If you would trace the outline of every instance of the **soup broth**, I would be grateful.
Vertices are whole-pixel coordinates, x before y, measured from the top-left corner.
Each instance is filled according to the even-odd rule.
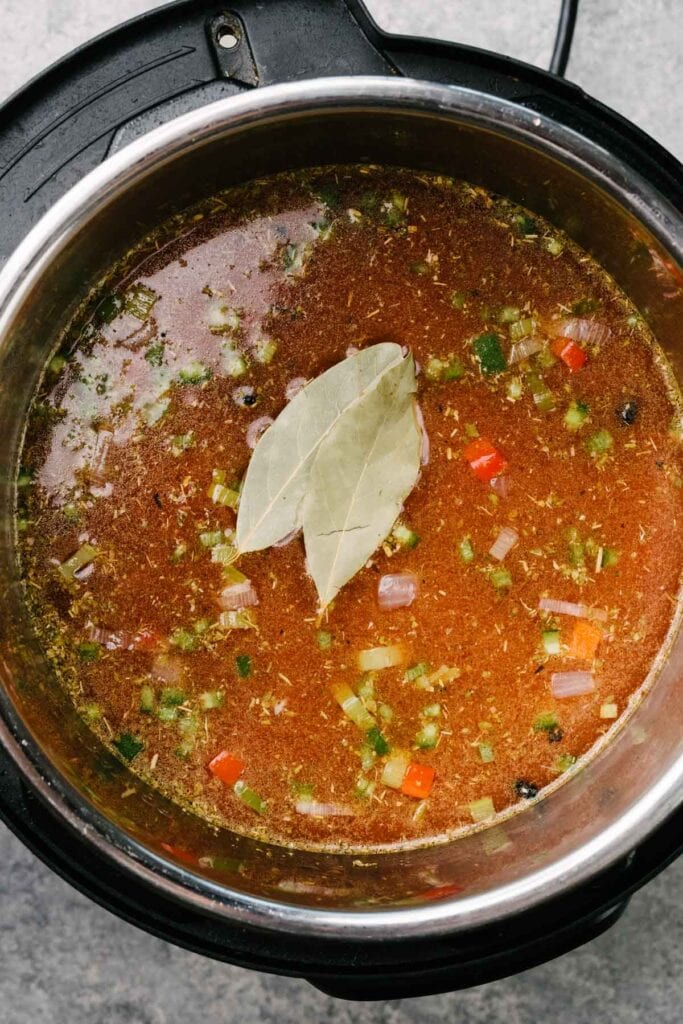
[[[23,573],[37,633],[60,682],[104,742],[151,784],[217,825],[286,845],[366,850],[439,841],[526,803],[569,776],[632,707],[674,623],[683,552],[678,395],[667,365],[646,324],[599,265],[541,218],[467,183],[387,167],[335,167],[281,175],[226,192],[165,224],[128,256],[83,308],[48,367],[30,415],[19,480],[18,530]],[[364,565],[322,611],[300,534],[236,557],[235,528],[244,477],[272,423],[320,375],[372,347],[389,343],[416,360],[416,398],[424,426],[421,470],[396,522]]]

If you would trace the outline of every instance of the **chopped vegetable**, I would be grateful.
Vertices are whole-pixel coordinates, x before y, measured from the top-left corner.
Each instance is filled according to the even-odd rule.
[[[504,590],[510,588],[512,585],[512,577],[508,569],[500,567],[489,570],[489,579],[496,590]]]
[[[153,687],[149,685],[142,685],[140,693],[140,697],[139,708],[141,712],[150,713],[154,710],[155,702],[155,695]]]
[[[475,557],[474,551],[470,537],[467,536],[462,538],[459,543],[458,548],[462,561],[467,564],[473,561]]]
[[[223,579],[227,581],[230,584],[236,584],[249,582],[246,576],[236,568],[234,564],[223,564]]]
[[[248,678],[252,673],[251,657],[244,654],[235,656],[235,661],[237,673],[241,678]]]
[[[485,438],[478,438],[467,445],[462,454],[477,477],[487,483],[504,472],[508,466],[508,462],[500,452]]]
[[[184,705],[186,698],[186,694],[182,689],[175,687],[167,687],[162,689],[160,696],[160,702],[163,707],[174,707]]]
[[[510,323],[509,330],[512,342],[519,342],[523,339],[528,338],[532,333],[534,329],[534,321],[531,317],[526,317]],[[544,344],[535,338],[535,345],[539,346],[521,358],[526,358],[542,348]],[[507,362],[513,362],[510,357]]]
[[[211,550],[211,561],[224,566],[230,566],[237,556],[237,550],[233,544],[220,543],[213,546]],[[239,583],[249,583],[248,579],[241,574],[243,578]]]
[[[576,400],[572,400],[569,405],[564,417],[564,424],[570,431],[575,431],[581,428],[585,422],[589,413],[589,408],[586,403]]]
[[[554,696],[562,699],[586,694],[592,692],[595,688],[595,682],[592,673],[588,671],[570,671],[553,673],[551,677],[551,690]]]
[[[381,576],[378,582],[377,598],[379,607],[385,610],[391,610],[410,606],[418,595],[418,583],[417,578],[413,573],[403,572],[405,573],[387,574]]]
[[[239,491],[230,488],[221,483],[212,483],[207,490],[207,495],[213,503],[236,509],[239,502]]]
[[[554,354],[563,361],[570,371],[575,372],[582,368],[587,361],[587,356],[584,350],[572,339],[558,338],[553,343],[551,347]]]
[[[114,742],[114,746],[125,760],[132,761],[144,748],[144,743],[130,733],[122,733]]]
[[[515,402],[521,399],[523,392],[523,386],[521,378],[517,377],[514,377],[507,381],[505,390],[507,398],[510,402]]]
[[[529,389],[532,395],[534,403],[539,412],[548,413],[554,410],[556,406],[556,402],[555,397],[541,376],[535,373],[529,373],[528,378]]]
[[[575,603],[546,598],[539,599],[539,609],[545,611],[557,614],[562,614],[582,618],[593,619],[599,621],[606,621],[608,616],[606,611]]]
[[[423,717],[428,718],[440,718],[442,710],[440,703],[434,703],[424,707],[421,713]]]
[[[614,719],[618,717],[618,708],[616,703],[612,701],[609,701],[602,704],[600,708],[600,718],[605,719]]]
[[[509,364],[514,365],[519,362],[526,360],[531,356],[539,352],[543,349],[544,345],[539,339],[532,337],[524,337],[523,339],[515,343],[512,347],[509,358]]]
[[[424,799],[429,796],[433,785],[435,774],[435,770],[431,767],[427,765],[411,762],[407,767],[400,787],[403,794],[418,799]]]
[[[425,678],[417,681],[416,685],[420,688],[422,683],[425,683],[424,688],[431,690],[435,688],[443,689],[447,683],[451,682],[459,678],[461,673],[459,668],[442,665],[439,668],[432,672]]]
[[[416,746],[421,749],[432,749],[436,747],[440,737],[441,729],[439,725],[435,722],[426,722],[417,733],[415,739]]]
[[[483,742],[478,744],[478,750],[480,758],[483,763],[490,763],[495,760],[495,756],[493,748],[490,744]]]
[[[510,551],[519,541],[519,535],[514,528],[505,526],[501,529],[494,543],[489,551],[489,555],[498,561],[502,561]]]
[[[99,659],[102,652],[102,648],[101,644],[93,641],[84,641],[86,642],[79,643],[76,648],[79,658],[85,661],[95,661]]]
[[[491,376],[507,370],[507,361],[502,350],[499,337],[493,333],[486,333],[475,338],[472,344],[474,354],[479,363],[481,371],[484,376]]]
[[[224,611],[219,615],[219,625],[226,629],[252,629],[256,628],[256,623],[252,615],[248,609]]]
[[[390,536],[393,541],[401,547],[407,549],[412,549],[416,547],[420,540],[419,535],[404,523],[398,522],[393,528]]]
[[[560,638],[560,631],[556,629],[544,630],[542,634],[543,647],[546,654],[550,656],[559,655],[561,651]]]
[[[611,568],[617,565],[619,560],[619,553],[616,549],[608,547],[603,547],[598,550],[598,554],[596,560],[596,572],[603,570],[601,569]]]
[[[384,756],[390,752],[390,746],[386,739],[377,726],[374,726],[368,730],[367,738],[375,753],[379,756]]]
[[[333,641],[333,636],[331,632],[324,630],[318,630],[316,634],[316,641],[317,645],[320,650],[328,650],[332,647]]]
[[[599,346],[610,340],[612,333],[610,329],[604,325],[589,319],[573,318],[561,321],[557,332],[561,337],[568,338],[580,344],[595,345]]]
[[[557,729],[559,724],[556,716],[554,712],[546,712],[537,716],[533,724],[533,732],[539,732],[543,731],[548,732]]]
[[[214,547],[222,542],[224,538],[223,531],[219,530],[214,531],[204,532],[199,534],[199,540],[202,546],[209,548]]]
[[[179,371],[178,377],[179,381],[184,384],[198,385],[207,381],[212,377],[212,371],[203,364],[197,361],[192,361]]]
[[[185,652],[191,652],[197,650],[199,642],[197,635],[185,628],[178,628],[173,631],[169,638],[170,643]]]
[[[538,226],[535,220],[531,217],[525,214],[517,214],[512,217],[512,223],[519,235],[525,237],[538,235]]]
[[[233,790],[235,794],[244,804],[257,813],[261,815],[265,814],[267,810],[267,804],[260,796],[260,795],[241,780],[234,783]]]
[[[600,628],[585,620],[578,620],[575,624],[568,652],[569,656],[576,659],[590,661],[595,657],[598,647],[603,638],[603,632]]]
[[[376,727],[376,722],[361,700],[345,682],[333,683],[330,689],[333,696],[348,718],[362,730],[368,732]]]
[[[247,580],[244,582],[231,584],[222,590],[218,598],[218,603],[221,608],[226,611],[235,611],[246,608],[258,606],[259,602],[257,593],[251,581]]]
[[[59,571],[63,578],[67,580],[72,580],[77,577],[77,573],[93,562],[99,553],[97,548],[89,543],[84,543],[78,550],[59,566]]]
[[[520,310],[518,307],[510,306],[503,306],[498,314],[498,320],[502,323],[512,324],[519,320],[520,316]]]
[[[613,439],[611,434],[605,429],[601,429],[586,440],[585,445],[586,449],[591,456],[596,457],[605,455],[613,446]]]
[[[382,784],[391,788],[400,789],[404,780],[410,764],[410,755],[406,752],[402,751],[398,751],[391,754],[385,763],[381,777]]]
[[[357,660],[359,670],[362,672],[377,671],[403,664],[406,659],[406,651],[402,644],[396,644],[367,649],[359,652]]]
[[[205,710],[213,710],[222,707],[224,702],[224,696],[223,691],[215,690],[213,691],[206,691],[200,694],[199,699],[201,707]]]
[[[408,668],[403,675],[403,682],[412,682],[425,675],[429,670],[429,665],[425,662],[421,662]]]
[[[355,810],[349,805],[328,802],[328,803],[319,802],[308,799],[298,799],[295,805],[296,812],[300,814],[326,818],[329,817],[350,817],[355,816]]]
[[[492,798],[488,795],[477,800],[470,802],[468,806],[472,819],[476,824],[488,820],[495,816],[495,807]]]
[[[254,356],[257,362],[263,365],[267,365],[271,363],[277,351],[277,344],[273,339],[267,338],[261,338],[256,344],[254,348]]]
[[[453,358],[446,360],[431,357],[428,361],[425,367],[425,375],[428,380],[435,382],[450,382],[460,380],[465,374],[465,367],[459,359]]]
[[[560,773],[564,772],[571,768],[576,763],[577,757],[568,752],[564,752],[557,757],[554,764],[555,770]]]
[[[224,749],[209,762],[208,768],[211,773],[227,785],[234,785],[244,772],[246,765],[239,757],[231,754]]]
[[[136,285],[125,294],[123,302],[123,307],[125,312],[129,313],[137,319],[143,322],[147,320],[158,297],[156,293],[151,289],[143,285]]]

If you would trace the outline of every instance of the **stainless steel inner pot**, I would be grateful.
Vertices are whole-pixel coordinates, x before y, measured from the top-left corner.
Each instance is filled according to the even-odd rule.
[[[683,639],[675,637],[654,688],[609,745],[557,792],[497,827],[430,849],[363,857],[289,851],[210,829],[142,785],[105,751],[76,716],[32,638],[17,573],[12,516],[17,455],[28,405],[51,347],[81,299],[113,262],[167,215],[229,184],[288,168],[337,162],[373,162],[428,169],[464,178],[511,197],[563,228],[606,267],[651,323],[680,380],[683,367],[682,225],[680,215],[635,171],[606,150],[548,118],[476,91],[406,80],[375,77],[324,79],[265,88],[197,110],[134,142],[78,184],[41,221],[13,256],[0,277],[0,569],[2,584],[0,612],[0,737],[26,780],[65,822],[81,832],[100,854],[192,910],[287,933],[364,939],[454,934],[516,914],[586,882],[627,855],[677,807],[683,795],[683,703],[680,699]],[[120,794],[132,783],[136,792],[123,800]]]

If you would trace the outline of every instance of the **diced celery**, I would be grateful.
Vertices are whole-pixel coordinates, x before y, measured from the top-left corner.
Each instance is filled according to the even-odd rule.
[[[197,361],[192,361],[181,369],[178,375],[179,381],[184,384],[198,385],[207,381],[212,377],[212,371],[203,364]]]
[[[162,707],[169,707],[180,706],[184,704],[186,699],[186,695],[184,691],[177,687],[165,687],[161,690],[160,699],[160,703]]]
[[[534,322],[532,318],[524,318],[510,324],[509,331],[512,342],[517,342],[528,336],[532,333],[534,326]]]
[[[420,662],[406,670],[403,676],[403,682],[411,682],[426,674],[429,670],[429,665],[425,662]]]
[[[187,546],[183,541],[177,544],[172,553],[170,559],[173,564],[179,563],[183,558],[187,552]]]
[[[394,644],[367,649],[359,652],[357,661],[360,672],[376,671],[400,665],[405,661],[405,648],[400,644]]]
[[[503,567],[495,567],[489,571],[489,579],[496,590],[504,590],[510,588],[512,585],[512,578],[509,570]]]
[[[185,652],[191,652],[196,650],[199,644],[197,636],[192,632],[185,628],[179,627],[173,631],[169,638],[170,643]]]
[[[375,677],[373,673],[366,673],[361,679],[357,687],[357,695],[364,701],[373,700],[375,695]]]
[[[403,523],[399,522],[392,528],[391,537],[400,547],[407,549],[415,548],[420,541],[420,537],[410,527]]]
[[[543,647],[546,654],[550,656],[555,655],[559,655],[561,651],[560,638],[560,631],[555,629],[544,630],[542,634]]]
[[[381,703],[378,708],[378,714],[382,720],[388,723],[392,721],[394,717],[394,712],[390,705],[385,703]]]
[[[219,616],[219,625],[225,629],[252,629],[256,628],[256,623],[250,611],[245,609],[234,611],[223,611]]]
[[[489,795],[468,803],[468,805],[473,822],[478,823],[487,820],[495,816],[495,807],[492,799]]]
[[[463,310],[465,307],[467,299],[466,293],[461,291],[454,291],[450,297],[450,303],[453,308],[459,310]]]
[[[222,483],[212,483],[207,490],[207,495],[213,503],[236,509],[239,502],[239,491],[233,489],[226,486]]]
[[[529,373],[528,378],[529,388],[532,394],[534,403],[539,411],[545,413],[553,411],[556,406],[555,398],[553,394],[539,375],[535,373]]]
[[[478,744],[478,750],[480,758],[483,763],[490,763],[495,760],[495,756],[493,748],[489,743],[482,742]]]
[[[500,309],[498,316],[498,320],[503,323],[507,323],[511,324],[519,320],[520,316],[520,310],[518,307],[510,306],[505,306]]]
[[[356,781],[354,789],[354,796],[361,799],[369,799],[374,793],[376,786],[375,782],[363,775],[359,775]]]
[[[317,645],[320,650],[328,650],[332,647],[333,641],[332,633],[326,630],[318,630],[316,634],[316,641]]]
[[[601,429],[586,440],[585,445],[587,452],[594,457],[598,457],[607,453],[613,446],[613,439],[611,434],[605,429]]]
[[[421,713],[423,717],[430,718],[440,718],[442,710],[440,703],[433,703],[423,708]]]
[[[229,566],[234,561],[237,556],[237,549],[231,544],[220,543],[215,545],[211,549],[211,561],[225,566]]]
[[[610,568],[616,566],[619,560],[620,555],[617,549],[608,547],[604,547],[602,550],[600,566],[601,569]]]
[[[437,722],[426,722],[417,733],[415,738],[416,746],[420,749],[432,749],[436,747],[440,736],[441,729]]]
[[[514,377],[506,382],[506,395],[509,401],[516,402],[521,398],[523,393],[523,385],[520,377]]]
[[[222,707],[224,702],[224,695],[222,691],[214,690],[201,693],[199,699],[201,707],[205,710],[212,710]]]
[[[618,717],[618,708],[616,703],[612,702],[606,702],[600,706],[600,718],[605,719],[614,719]]]
[[[395,789],[400,789],[405,777],[410,761],[410,754],[400,751],[392,754],[385,762],[381,777],[381,780],[384,785]]]
[[[99,660],[103,649],[99,643],[92,641],[85,641],[78,644],[76,649],[80,659],[86,661],[95,661]]]
[[[559,755],[554,762],[554,769],[559,773],[567,771],[570,768],[575,764],[577,760],[576,756],[566,752]]]
[[[214,531],[210,531],[199,533],[199,540],[201,545],[207,548],[212,548],[222,542],[224,538],[223,531],[219,530]]]
[[[274,340],[266,338],[262,338],[257,343],[254,349],[254,358],[260,363],[266,365],[272,362],[277,350],[277,344]]]
[[[571,431],[577,431],[582,427],[589,413],[589,408],[587,404],[581,401],[576,400],[572,400],[564,416],[564,424],[567,429]]]
[[[152,309],[159,296],[151,289],[142,285],[136,285],[125,294],[123,302],[123,307],[125,311],[129,313],[137,319],[144,322],[148,319]]]
[[[553,712],[545,712],[537,716],[533,724],[533,732],[550,732],[558,728],[558,720],[556,714]]]
[[[564,251],[564,243],[559,238],[553,237],[546,237],[543,243],[545,248],[552,256],[557,257]]]
[[[341,682],[331,685],[331,693],[349,719],[366,733],[372,730],[376,725],[375,719],[366,708],[361,700],[346,683]]]
[[[223,579],[229,584],[243,583],[248,581],[248,577],[239,570],[238,570],[234,564],[229,564],[227,565],[223,564]]]
[[[59,571],[63,578],[67,580],[73,580],[76,573],[94,560],[98,555],[98,549],[89,543],[84,543],[77,551],[59,566]]]
[[[178,712],[177,707],[173,706],[161,707],[158,712],[159,721],[166,722],[176,721],[178,717]]]
[[[458,548],[462,561],[467,564],[472,562],[475,557],[474,549],[470,537],[466,536],[461,539],[459,543]]]
[[[267,807],[267,803],[262,799],[258,793],[241,780],[238,780],[234,785],[233,789],[236,796],[251,809],[257,813],[262,815],[266,813]]]

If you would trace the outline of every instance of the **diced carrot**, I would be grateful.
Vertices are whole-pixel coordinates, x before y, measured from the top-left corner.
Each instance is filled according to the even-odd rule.
[[[157,633],[148,629],[141,629],[135,635],[132,640],[131,647],[143,651],[153,651],[163,647],[163,638]]]
[[[594,658],[598,647],[604,635],[602,630],[590,622],[583,620],[578,620],[574,627],[568,652],[570,657],[576,658],[581,660],[590,661]]]
[[[455,884],[445,884],[433,887],[420,894],[423,899],[428,900],[438,900],[462,893],[465,887]]]
[[[225,751],[221,751],[209,764],[208,767],[212,774],[228,785],[232,785],[238,781],[244,771],[245,765],[241,759]]]
[[[198,860],[196,855],[186,850],[167,843],[162,843],[161,845],[163,849],[176,859],[188,864],[196,864]]]
[[[500,452],[485,438],[477,438],[466,447],[463,453],[464,457],[477,477],[484,482],[488,482],[503,473],[508,466],[508,462]]]
[[[422,799],[427,797],[431,791],[434,779],[435,773],[434,769],[427,765],[412,762],[408,767],[401,786],[401,790],[404,794],[418,799]]]
[[[554,354],[564,362],[573,373],[582,368],[587,361],[587,356],[585,352],[574,340],[563,337],[558,337],[552,344],[551,348]]]

